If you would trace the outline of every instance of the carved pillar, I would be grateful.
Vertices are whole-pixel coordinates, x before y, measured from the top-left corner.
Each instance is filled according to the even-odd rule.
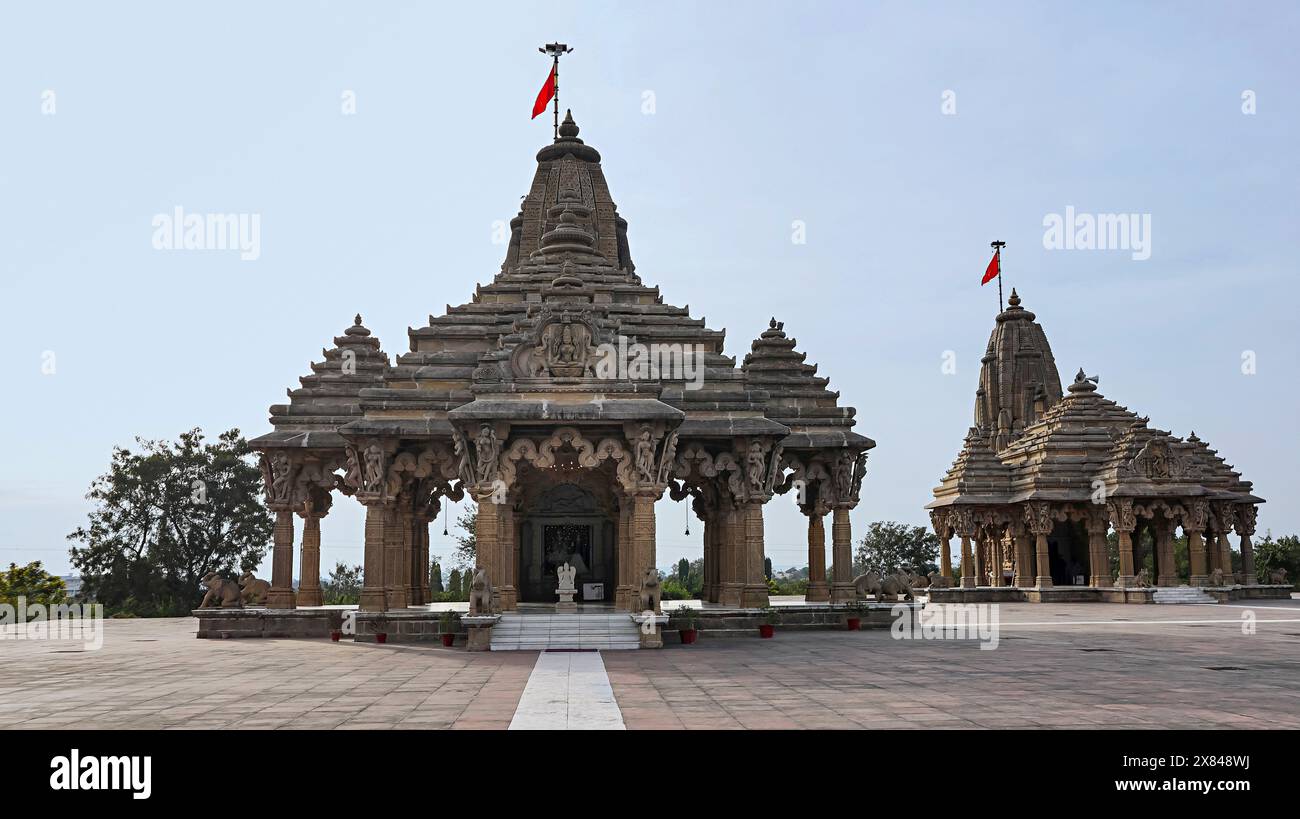
[[[636,592],[632,580],[635,570],[634,543],[632,529],[632,508],[633,502],[631,496],[623,496],[620,502],[617,551],[617,582],[615,598],[615,607],[621,610],[632,610]]]
[[[974,585],[979,586],[987,583],[987,563],[986,552],[987,536],[983,527],[978,527],[972,541],[973,559]]]
[[[1189,506],[1183,517],[1183,526],[1188,538],[1190,573],[1190,586],[1205,586],[1208,580],[1207,558],[1203,535],[1208,523],[1208,506],[1205,501],[1194,501]]]
[[[384,583],[388,601],[388,608],[398,610],[405,608],[410,604],[410,542],[413,529],[411,519],[410,498],[405,492],[398,496],[397,503],[387,509],[387,518],[384,528]]]
[[[490,494],[482,494],[477,497],[478,510],[475,529],[476,547],[476,569],[483,569],[494,588],[499,588],[503,581],[499,564],[499,512],[503,506],[493,502]]]
[[[717,602],[717,562],[716,545],[717,525],[715,521],[715,513],[711,510],[706,510],[703,519],[703,563],[702,572],[703,576],[702,599],[707,602]]]
[[[276,609],[295,609],[295,595],[292,586],[292,571],[294,540],[294,513],[287,509],[279,509],[275,511],[276,517],[273,534],[272,573],[271,585],[266,598],[266,607]]]
[[[1119,571],[1118,586],[1122,588],[1136,587],[1136,567],[1133,545],[1133,534],[1137,526],[1137,517],[1130,499],[1122,499],[1109,504],[1108,510],[1111,522],[1117,533],[1120,566]]]
[[[1158,565],[1158,577],[1155,585],[1162,586],[1176,586],[1179,582],[1173,551],[1173,522],[1167,519],[1153,518],[1152,525],[1155,536],[1155,549]]]
[[[1018,587],[1028,587],[1034,584],[1033,566],[1033,556],[1034,544],[1024,525],[1014,521],[1009,527],[1014,546],[1016,558],[1016,566],[1013,584]]]
[[[1054,527],[1050,507],[1047,503],[1037,502],[1029,505],[1026,509],[1026,526],[1035,539],[1036,565],[1035,585],[1039,588],[1050,588],[1054,585],[1051,576],[1048,536]]]
[[[744,526],[744,537],[746,572],[742,604],[746,607],[764,607],[770,604],[765,574],[765,560],[763,502],[758,500],[752,500],[743,504]]]
[[[809,571],[807,589],[805,595],[806,602],[828,602],[830,598],[829,589],[826,578],[824,517],[829,510],[824,503],[814,503],[805,507],[808,520],[808,549]]]
[[[960,588],[972,588],[976,587],[975,562],[972,552],[972,538],[977,534],[972,511],[960,509],[953,513],[950,520],[954,531],[960,539],[961,561],[961,571]]]
[[[1250,539],[1254,532],[1256,524],[1257,510],[1254,505],[1239,505],[1234,523],[1236,531],[1240,538],[1240,547],[1242,558],[1243,583],[1247,585],[1255,585],[1258,581],[1256,575],[1253,553],[1253,546]]]
[[[1109,557],[1106,542],[1106,534],[1109,527],[1107,518],[1102,514],[1093,512],[1084,520],[1089,540],[1090,586],[1094,588],[1112,587],[1114,584],[1110,569]]]
[[[414,591],[412,605],[425,605],[432,601],[429,576],[430,568],[429,552],[430,542],[429,528],[431,521],[437,516],[438,500],[433,500],[432,516],[427,509],[417,510],[413,518],[414,532],[414,560],[412,568]]]
[[[1229,539],[1229,533],[1235,524],[1235,507],[1231,504],[1222,503],[1216,504],[1215,513],[1215,518],[1217,537],[1217,545],[1218,563],[1224,574],[1225,583],[1229,585],[1233,584],[1237,581],[1232,568],[1231,547]]]
[[[656,553],[656,519],[654,506],[658,495],[649,491],[642,491],[632,495],[630,521],[632,534],[630,548],[631,570],[629,594],[626,601],[627,611],[636,610],[638,606],[641,581],[648,568],[655,565]]]
[[[834,576],[831,592],[831,602],[848,602],[857,598],[853,582],[853,573],[850,513],[850,505],[838,504],[833,507],[832,518],[832,555]]]
[[[323,597],[320,581],[320,522],[325,513],[318,510],[315,504],[308,500],[304,505],[301,515],[305,518],[300,557],[299,584],[296,602],[297,606],[322,606]]]
[[[497,567],[500,584],[498,593],[500,609],[504,611],[517,611],[518,595],[517,575],[518,571],[518,529],[517,514],[511,504],[500,504],[496,515],[499,529],[498,540],[499,557]]]
[[[366,508],[366,516],[364,534],[363,586],[359,601],[359,609],[363,611],[386,611],[388,606],[385,588],[385,529],[388,522],[389,507],[377,499],[372,501],[364,501]]]

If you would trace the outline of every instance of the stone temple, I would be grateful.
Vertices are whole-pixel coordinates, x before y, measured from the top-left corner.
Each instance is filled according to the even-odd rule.
[[[655,502],[665,495],[689,503],[703,524],[705,600],[723,606],[752,608],[769,602],[764,574],[764,507],[775,495],[790,493],[808,519],[810,602],[853,599],[849,512],[857,504],[871,440],[853,431],[855,409],[844,406],[778,322],[771,319],[740,363],[723,353],[725,336],[642,281],[631,258],[627,224],[614,205],[597,150],[585,143],[567,114],[555,140],[537,153],[537,170],[512,226],[506,257],[491,283],[477,287],[472,299],[408,331],[410,350],[391,359],[358,316],[271,414],[272,431],[250,442],[262,456],[267,501],[276,516],[269,608],[320,605],[319,526],[337,493],[365,504],[363,613],[401,610],[429,602],[429,528],[445,498],[477,500],[477,560],[495,594],[495,608],[509,612],[522,603],[556,603],[557,570],[566,563],[575,568],[579,602],[637,611],[642,580],[656,563]],[[295,518],[302,518],[300,585],[293,589]],[[834,578],[826,579],[825,517],[831,514]]]
[[[1099,394],[1096,381],[1080,371],[1064,391],[1044,330],[1013,289],[1007,309],[999,314],[982,360],[973,421],[956,460],[927,506],[942,544],[941,574],[953,578],[949,543],[954,534],[961,540],[961,588],[932,594],[932,599],[982,599],[973,589],[1017,589],[1030,601],[1072,599],[1144,602],[1156,593],[1148,586],[1210,586],[1224,590],[1219,597],[1270,596],[1273,591],[1257,587],[1251,543],[1259,499],[1247,481],[1193,433],[1184,439],[1150,426],[1149,421]],[[1187,537],[1189,573],[1179,576],[1172,542],[1179,527]],[[1240,570],[1234,573],[1229,536],[1234,531],[1240,539]],[[1118,564],[1113,570],[1106,537],[1113,531],[1118,547]],[[1002,592],[990,599],[1014,599]]]

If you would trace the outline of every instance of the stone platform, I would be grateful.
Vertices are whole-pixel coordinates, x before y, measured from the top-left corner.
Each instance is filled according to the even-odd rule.
[[[1070,586],[1056,586],[1047,588],[1029,587],[990,587],[931,589],[920,589],[916,593],[927,596],[931,603],[1085,603],[1089,602],[1141,604],[1153,603],[1156,592],[1162,589],[1195,588],[1220,603],[1251,599],[1289,599],[1294,587],[1287,585],[1271,585],[1257,584],[1249,586],[1240,585],[1217,587],[1159,587],[1137,588]]]
[[[331,632],[342,629],[346,610],[341,608],[274,609],[259,607],[225,609],[196,609],[191,612],[198,620],[197,638],[203,639],[248,638],[308,638],[329,637]]]

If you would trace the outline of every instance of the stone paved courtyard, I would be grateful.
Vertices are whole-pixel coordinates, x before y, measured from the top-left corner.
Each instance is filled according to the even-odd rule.
[[[1199,728],[1300,728],[1300,600],[1251,605],[1003,605],[1000,648],[985,652],[969,641],[894,641],[886,631],[780,633],[773,640],[703,638],[694,646],[671,645],[662,651],[603,652],[601,656],[626,728]],[[67,643],[0,640],[0,726],[8,728],[508,728],[539,657],[536,652],[467,653],[463,648],[298,640],[196,640],[194,619],[107,621],[104,649],[86,653]],[[1243,635],[1240,617],[1250,609],[1257,614],[1257,634]]]

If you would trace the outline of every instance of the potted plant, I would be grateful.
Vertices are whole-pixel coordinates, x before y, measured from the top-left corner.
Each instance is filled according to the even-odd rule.
[[[761,609],[761,614],[763,622],[759,625],[759,630],[761,638],[772,638],[774,635],[774,630],[775,626],[780,624],[781,620],[781,612],[773,607],[769,606]]]
[[[699,612],[694,608],[683,606],[676,609],[671,619],[676,622],[680,635],[682,644],[687,645],[693,644],[696,640],[698,632]]]
[[[333,629],[330,633],[330,639],[334,642],[339,642],[342,634],[341,630],[337,629]]]
[[[387,639],[387,632],[388,622],[386,617],[382,615],[374,619],[373,624],[376,642],[380,644],[385,644]]]
[[[848,605],[846,617],[846,626],[848,630],[860,630],[862,618],[868,609],[866,601],[862,600],[856,600]]]
[[[460,614],[454,610],[443,611],[439,618],[441,642],[446,647],[452,647],[453,645],[456,633],[460,628]]]

